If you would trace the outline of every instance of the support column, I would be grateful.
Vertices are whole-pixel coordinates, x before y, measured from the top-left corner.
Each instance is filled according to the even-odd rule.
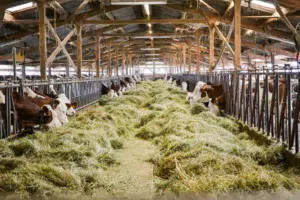
[[[119,72],[118,68],[119,70],[118,56],[118,46],[116,46],[116,67],[115,68],[116,72],[116,76],[119,76],[118,70]]]
[[[195,34],[196,40],[196,73],[199,73],[200,71],[200,34],[198,33]]]
[[[183,72],[185,72],[186,68],[186,46],[183,46]]]
[[[16,49],[14,46],[12,50],[13,60],[13,79],[16,80],[17,80],[17,69],[15,68],[17,68],[16,53]]]
[[[179,51],[179,73],[182,74],[182,58],[181,51]]]
[[[108,44],[108,60],[107,73],[110,78],[112,74],[111,65],[111,45],[109,41]]]
[[[129,60],[129,56],[127,54],[126,63],[126,75],[128,75],[129,71],[128,70]]]
[[[47,62],[47,52],[46,33],[46,15],[45,0],[41,0],[37,5],[38,5],[39,19],[39,30],[40,56],[40,68],[41,80],[46,80],[47,78],[46,70]]]
[[[213,71],[212,70],[214,66],[214,41],[215,29],[213,24],[210,24],[209,27],[209,71]]]
[[[192,51],[191,50],[192,46],[192,42],[190,38],[189,39],[189,61],[188,72],[191,73],[191,69],[192,57]]]
[[[80,80],[81,77],[82,63],[82,26],[81,24],[77,24],[76,26],[77,32],[77,76]]]
[[[100,36],[98,32],[96,35],[96,45],[95,49],[96,63],[96,77],[99,78],[100,76],[100,54],[101,56],[100,51]]]
[[[124,77],[125,63],[125,59],[124,50],[122,50],[122,74]]]
[[[234,57],[235,65],[235,70],[240,70],[241,66],[241,0],[234,0],[234,16],[235,32],[234,36],[235,54],[235,59]]]

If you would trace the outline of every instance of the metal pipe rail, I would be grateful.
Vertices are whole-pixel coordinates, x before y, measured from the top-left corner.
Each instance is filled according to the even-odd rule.
[[[217,73],[189,74],[182,74],[184,75],[175,74],[170,76],[181,79],[181,81],[187,81],[192,87],[191,91],[194,90],[195,86],[198,81],[211,82],[214,84],[222,84],[225,92],[226,105],[224,112],[252,127],[256,127],[260,131],[270,137],[277,139],[277,141],[288,147],[288,149],[296,153],[299,153],[299,138],[300,98],[300,71],[296,72],[292,70],[285,70],[284,72],[280,71],[266,72],[238,72],[234,71]]]
[[[109,87],[111,87],[111,80],[117,81],[119,84],[121,79],[125,77],[112,77],[110,78],[91,79],[83,80],[70,80],[48,81],[29,81],[25,80],[6,82],[0,82],[0,89],[5,91],[5,105],[0,103],[0,106],[5,106],[5,116],[1,116],[0,112],[0,139],[5,138],[10,136],[12,126],[14,134],[19,131],[16,117],[16,113],[12,96],[12,92],[16,91],[23,95],[23,87],[30,87],[31,89],[38,88],[38,91],[42,93],[45,91],[48,93],[51,85],[58,94],[64,93],[71,102],[76,102],[78,106],[77,110],[81,109],[96,102],[100,99],[101,95],[102,87],[102,83],[104,83]]]

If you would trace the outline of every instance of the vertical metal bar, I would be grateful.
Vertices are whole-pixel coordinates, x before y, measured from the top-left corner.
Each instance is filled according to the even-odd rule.
[[[287,113],[288,111],[287,115],[288,125],[287,129],[290,140],[289,143],[289,149],[291,150],[293,146],[292,139],[292,106],[291,89],[291,75],[290,73],[287,77],[286,83],[287,85],[288,97],[287,95],[288,100],[287,103],[288,101],[288,106]]]
[[[17,64],[16,61],[17,63],[16,58],[16,48],[14,47],[12,48],[13,62],[13,79],[16,80],[17,80],[17,73],[16,69],[17,65],[16,67]]]
[[[252,108],[253,105],[252,104],[253,101],[252,96],[252,75],[250,74],[247,76],[249,77],[248,86],[249,86],[248,90],[249,102],[248,100],[249,104],[248,102],[249,106],[249,109],[247,109],[247,121],[250,126],[251,124],[251,115],[250,115]]]
[[[266,88],[265,93],[266,93],[265,96],[265,100],[266,98],[265,103],[265,128],[264,126],[265,130],[267,130],[267,126],[269,115],[269,79],[268,74],[264,75],[266,76],[265,81]]]
[[[276,84],[274,86],[276,90],[276,100],[275,105],[276,103],[275,110],[276,108],[275,112],[276,124],[275,130],[276,134],[275,134],[278,141],[279,143],[280,137],[280,125],[279,127],[280,119],[280,104],[281,106],[280,98],[279,81],[279,76],[280,75],[276,74],[275,79],[276,81],[275,82]]]
[[[260,107],[261,101],[260,97],[261,99],[260,94],[260,76],[261,75],[257,74],[257,79],[256,77],[257,84],[256,88],[257,92],[257,103],[256,107],[257,105],[256,117],[254,118],[257,118],[256,122],[256,126],[259,127],[259,121]]]
[[[244,107],[243,106],[245,102],[244,101],[245,85],[245,75],[242,75],[242,85],[241,92],[236,94],[240,97],[240,106],[238,115],[238,119],[244,120],[243,119],[244,109],[243,109]]]

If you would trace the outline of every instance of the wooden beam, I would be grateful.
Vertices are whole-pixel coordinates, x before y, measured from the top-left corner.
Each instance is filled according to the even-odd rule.
[[[47,67],[47,45],[46,38],[47,40],[46,31],[46,13],[45,2],[46,1],[42,0],[36,5],[38,5],[39,19],[39,30],[40,56],[40,68],[41,80],[46,80],[47,78],[47,73],[46,75]]]
[[[184,37],[187,36],[192,36],[192,34],[188,33],[183,33],[167,32],[155,32],[151,33],[145,32],[133,32],[135,33],[131,33],[111,34],[102,34],[103,37],[154,37],[159,36],[171,36],[169,37],[175,36],[179,37],[180,36]]]
[[[203,19],[137,19],[133,20],[85,20],[84,19],[83,24],[91,24],[98,25],[96,24],[107,25],[118,25],[137,24],[196,24],[200,23],[202,24],[206,24],[206,21]]]
[[[96,59],[96,77],[100,77],[100,54],[101,56],[100,49],[100,34],[97,34],[95,39],[96,39],[95,55]]]
[[[212,70],[214,66],[214,44],[215,36],[214,38],[215,33],[215,29],[213,24],[212,23],[209,27],[209,71],[213,71]]]
[[[109,58],[108,62],[107,73],[110,78],[112,74],[111,71],[112,73],[111,66],[111,45],[109,41],[108,48],[108,60]]]
[[[80,6],[72,13],[71,18],[73,18],[84,9],[84,8],[89,2],[89,0],[84,0]]]
[[[183,73],[186,69],[186,47],[184,44],[182,49],[183,55]]]
[[[241,66],[241,0],[234,0],[235,3],[234,8],[234,14],[235,28],[235,32],[234,36],[235,40],[234,47],[235,45],[235,54],[234,52],[235,58],[235,70],[240,70]]]
[[[227,16],[234,6],[234,0],[231,0],[230,3],[224,12],[223,15],[225,18]]]
[[[47,17],[45,20],[48,27],[51,32],[61,48],[63,52],[67,58],[71,66],[76,70],[76,67],[73,61],[65,47],[62,43],[61,39],[59,37],[49,21],[48,21]]]
[[[188,40],[188,42],[189,48],[188,46],[189,54],[189,59],[188,68],[188,72],[191,73],[191,69],[192,59],[192,42],[190,37]]]
[[[278,4],[275,4],[276,10],[282,19],[283,21],[286,25],[293,33],[295,36],[297,33],[297,32],[293,25],[291,23],[287,18],[285,14],[282,10]]]
[[[166,5],[160,5],[160,7],[162,7],[183,12],[203,17],[203,12],[208,19],[209,17],[209,19],[211,23],[220,22],[226,24],[231,24],[232,20],[231,18],[227,17],[220,16],[210,12],[204,11],[198,9],[185,7],[180,5],[173,4],[170,4]],[[271,36],[275,39],[282,40],[283,37],[284,39],[293,42],[293,35],[277,29],[267,30],[263,27],[259,27],[256,23],[257,22],[252,22],[244,20],[241,24],[241,28],[253,30],[253,31]]]
[[[52,62],[53,62],[57,55],[62,49],[61,45],[64,46],[65,46],[72,36],[75,34],[76,30],[77,29],[73,29],[65,38],[62,42],[60,46],[59,44],[57,47],[48,58],[47,63],[47,67],[49,67]]]
[[[0,36],[0,41],[3,42],[9,42],[15,40],[20,39],[29,35],[31,35],[39,32],[39,29],[37,28],[33,28],[32,31],[28,31],[18,32],[3,36]],[[99,10],[101,9],[96,8],[95,9],[86,11],[75,16],[75,20],[79,21],[80,19],[84,19],[99,15],[99,14],[103,14],[103,12]],[[106,6],[105,12],[110,12],[118,10],[124,8],[129,7],[131,6],[108,6],[110,5]],[[57,23],[57,27],[64,26],[68,24],[70,24],[70,20],[58,20]],[[31,20],[33,20],[32,18]]]
[[[225,47],[226,47],[224,42],[222,42],[222,48],[219,56],[218,57],[218,58],[214,66],[213,70],[216,68],[222,58],[223,55],[225,51]],[[234,21],[233,19],[230,29],[226,38],[226,41],[230,41],[230,39],[234,29]]]
[[[81,75],[82,65],[82,24],[78,24],[76,25],[77,35],[77,76],[80,80],[82,73]]]
[[[115,70],[116,74],[115,72],[116,76],[120,75],[118,74],[119,64],[119,60],[118,55],[119,57],[118,52],[118,45],[116,48],[116,58],[115,62],[116,60],[116,65]]]
[[[200,34],[196,33],[195,35],[196,39],[196,73],[199,73],[200,71]]]
[[[207,7],[207,9],[214,13],[219,14],[221,14],[219,12],[207,3],[203,0],[199,0],[200,2],[200,4],[202,4]]]
[[[234,57],[235,53],[234,55],[234,52],[229,44],[229,43],[222,33],[216,25],[215,23],[214,26],[214,27],[218,35],[229,51],[232,56]]]
[[[122,75],[126,74],[124,73],[125,67],[125,63],[126,65],[125,61],[126,63],[124,50],[122,50]]]

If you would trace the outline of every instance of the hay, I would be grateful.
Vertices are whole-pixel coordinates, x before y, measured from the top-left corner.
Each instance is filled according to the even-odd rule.
[[[171,191],[177,194],[194,193],[227,193],[233,191],[260,191],[295,190],[300,188],[299,170],[286,165],[286,157],[283,148],[272,144],[258,143],[252,140],[247,133],[242,131],[237,123],[229,119],[218,117],[211,113],[201,104],[188,105],[185,101],[186,93],[177,88],[173,88],[161,81],[152,82],[147,81],[124,93],[124,97],[113,99],[105,96],[101,98],[98,105],[79,114],[67,125],[59,129],[54,129],[44,132],[40,132],[12,142],[0,140],[0,190],[4,192],[11,192],[20,197],[28,198],[32,195],[36,195],[40,198],[67,193],[76,197],[80,196],[93,195],[101,190],[111,193],[111,185],[107,185],[103,175],[118,167],[120,162],[115,155],[115,150],[122,151],[124,140],[129,140],[135,136],[153,142],[160,151],[150,159],[154,166],[155,184],[157,191]],[[108,179],[115,179],[110,175]]]

